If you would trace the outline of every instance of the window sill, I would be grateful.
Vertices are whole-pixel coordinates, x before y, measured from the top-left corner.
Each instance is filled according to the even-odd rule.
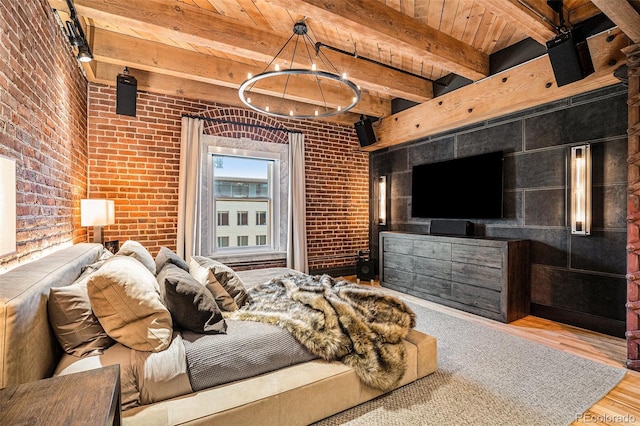
[[[286,261],[286,252],[278,252],[272,251],[258,252],[254,251],[250,252],[243,252],[235,251],[231,253],[214,253],[207,256],[224,264],[241,265],[247,265],[265,263],[270,263],[280,261]]]

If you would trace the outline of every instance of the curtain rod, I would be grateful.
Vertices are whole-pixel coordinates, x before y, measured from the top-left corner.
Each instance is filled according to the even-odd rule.
[[[272,131],[280,131],[290,133],[302,133],[301,131],[295,130],[291,130],[284,128],[279,128],[275,127],[256,124],[246,123],[229,120],[224,119],[204,117],[195,115],[187,114],[183,114],[182,117],[204,120],[205,121],[221,123],[226,124],[231,124],[243,126],[248,127],[259,128]]]

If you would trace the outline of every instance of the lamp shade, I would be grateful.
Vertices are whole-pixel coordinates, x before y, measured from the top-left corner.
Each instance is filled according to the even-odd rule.
[[[0,156],[0,252],[0,256],[11,254],[16,251],[16,164],[15,160]]]
[[[115,223],[114,204],[114,200],[98,199],[81,199],[81,226],[103,226],[110,225]]]

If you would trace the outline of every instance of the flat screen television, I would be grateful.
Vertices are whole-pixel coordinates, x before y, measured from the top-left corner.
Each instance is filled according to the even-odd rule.
[[[503,218],[503,152],[493,152],[491,153],[439,162],[413,166],[412,177],[412,217],[423,218],[478,219]]]

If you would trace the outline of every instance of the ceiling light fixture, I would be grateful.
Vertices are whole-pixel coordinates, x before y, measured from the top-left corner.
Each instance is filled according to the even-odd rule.
[[[77,58],[80,62],[90,62],[93,60],[93,56],[81,25],[78,19],[74,4],[73,4],[72,0],[66,0],[69,10],[70,20],[66,21],[65,23],[67,30],[67,36],[70,44],[78,49]]]
[[[325,54],[321,52],[309,35],[307,26],[302,20],[294,24],[292,35],[260,74],[254,76],[249,74],[247,80],[239,87],[239,97],[246,106],[256,111],[275,117],[304,119],[334,116],[350,110],[359,102],[361,96],[359,87],[347,78],[346,73],[340,73]],[[316,97],[321,105],[310,105],[306,107],[300,103],[295,110],[287,106],[287,99],[299,99],[302,94],[307,95],[311,86],[315,87]],[[273,100],[268,103],[262,100],[252,101],[252,94],[272,95]],[[284,59],[282,54],[290,55],[290,60]],[[308,64],[307,68],[299,68],[300,64]],[[272,94],[278,93],[277,97]]]

